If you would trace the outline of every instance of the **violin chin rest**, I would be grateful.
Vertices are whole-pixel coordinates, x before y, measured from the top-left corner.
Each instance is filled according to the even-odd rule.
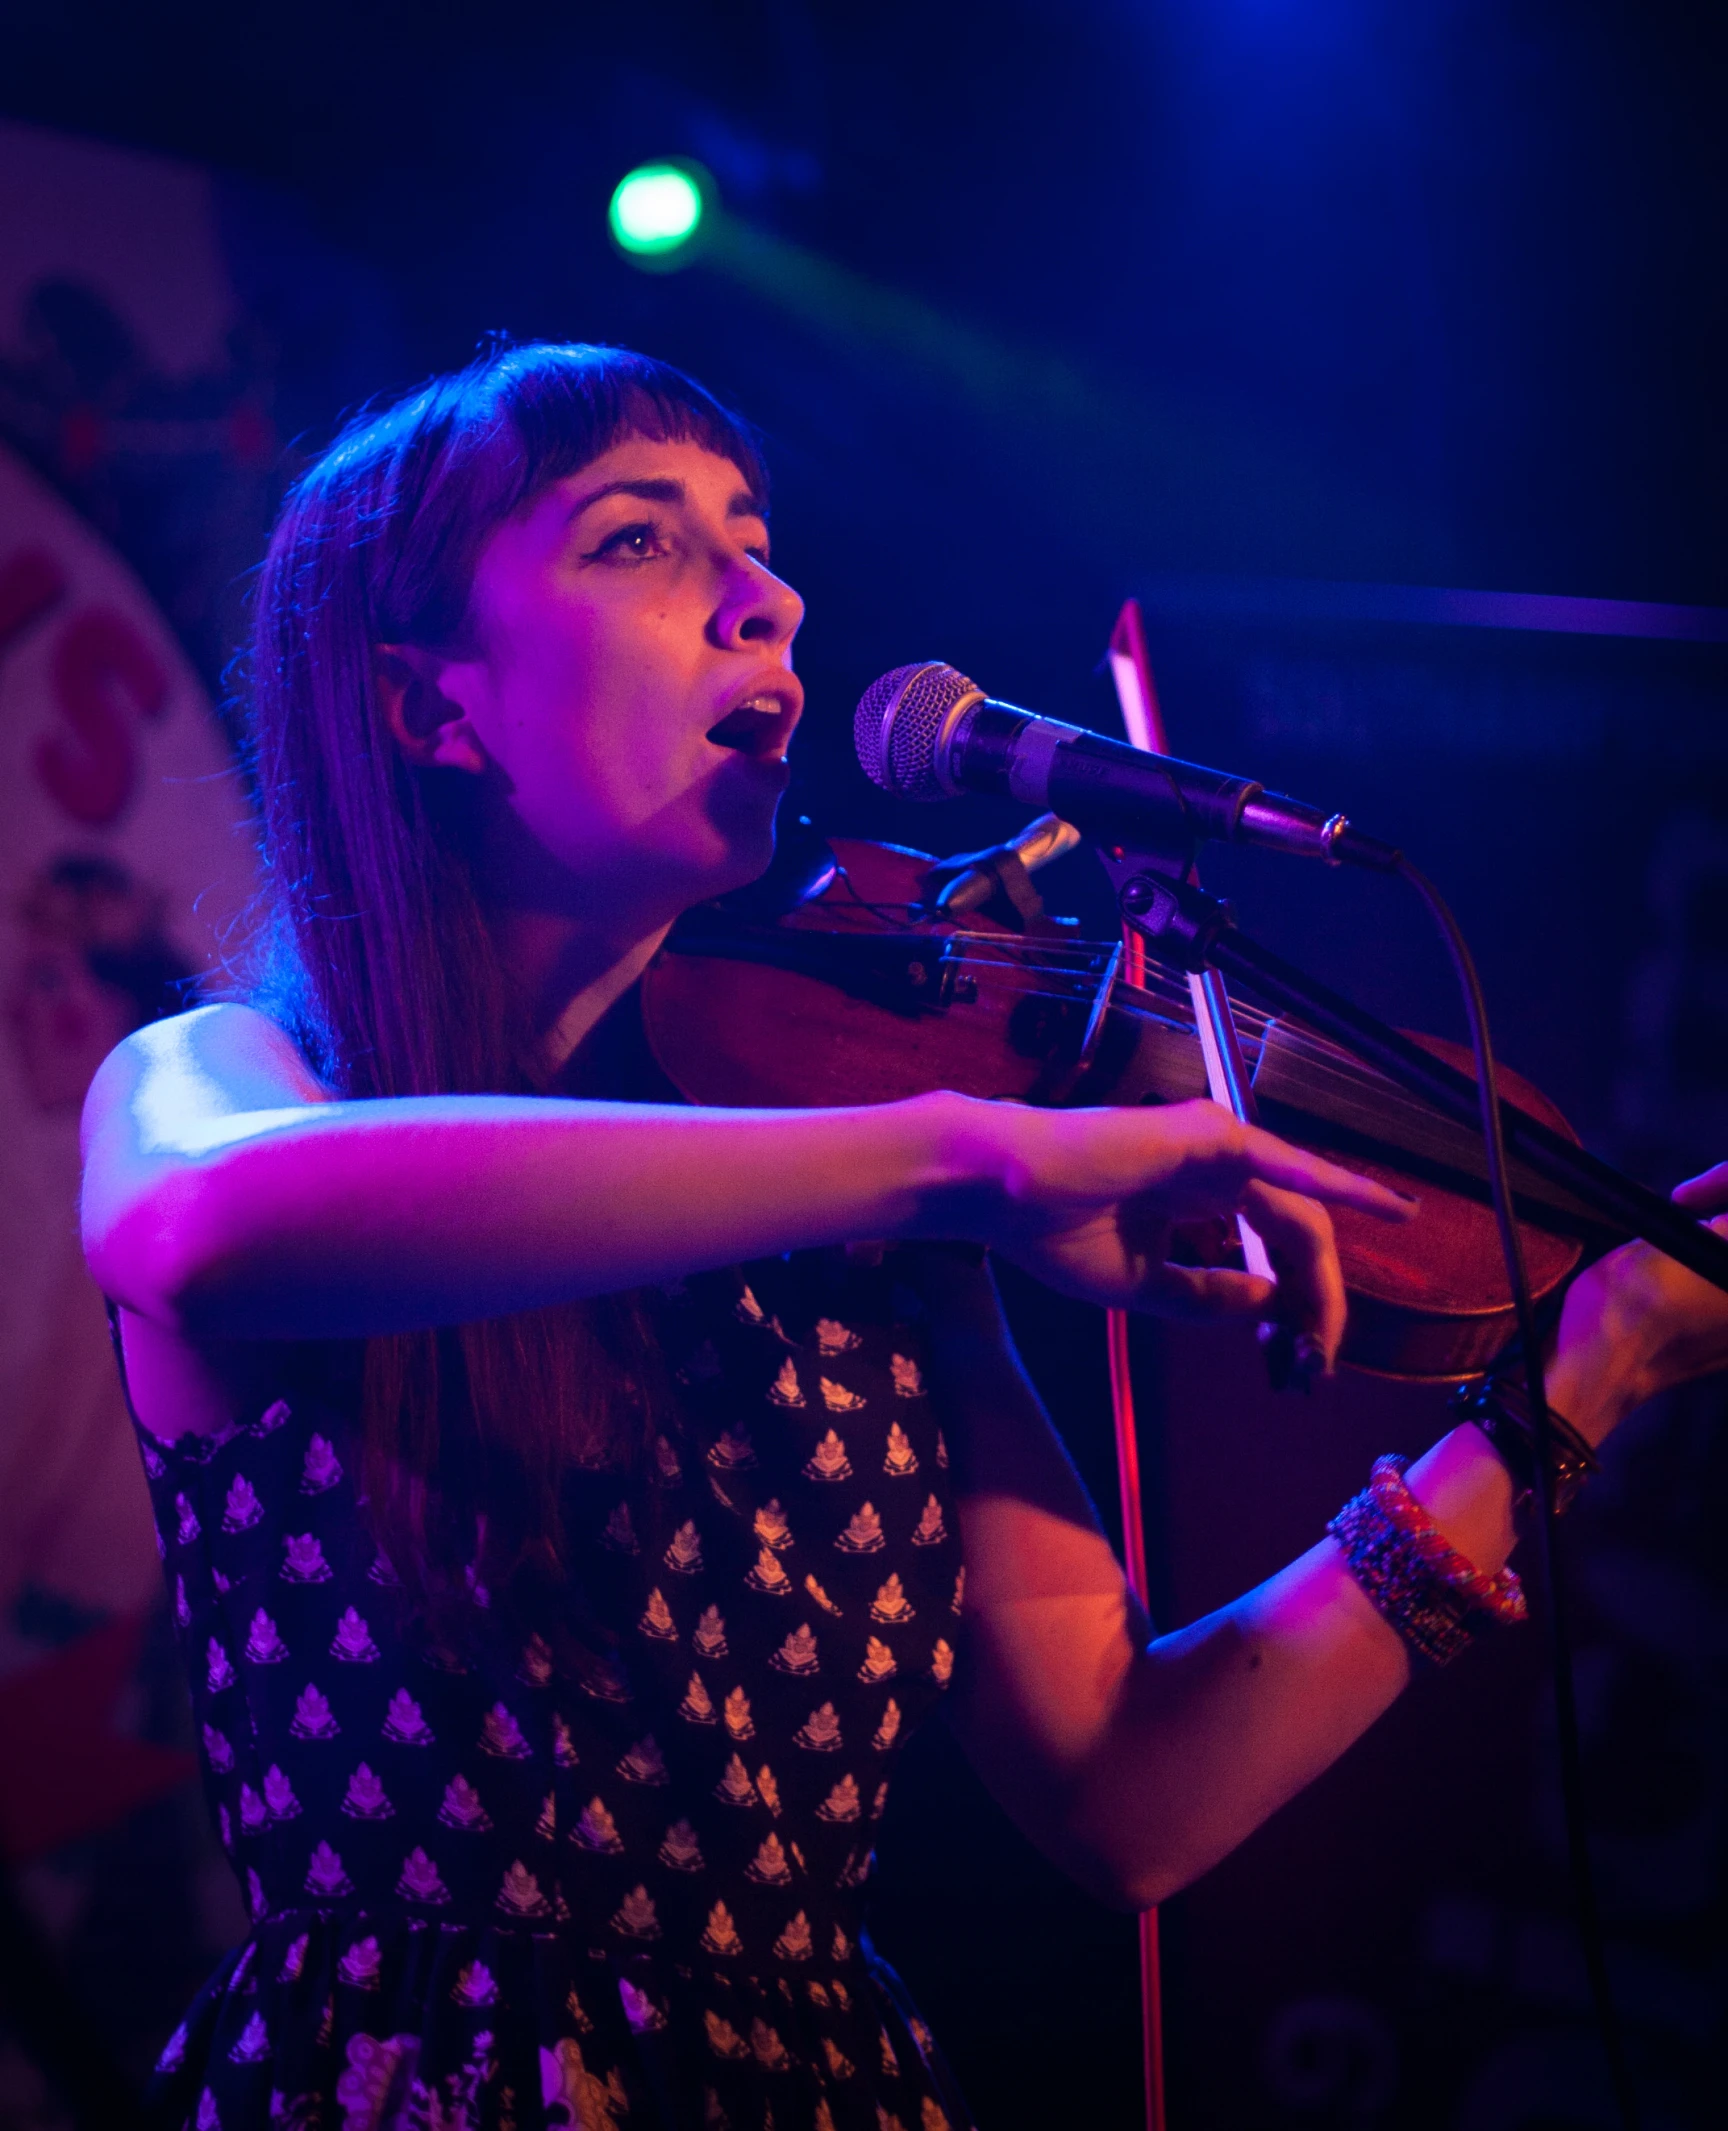
[[[783,811],[776,821],[774,856],[764,873],[744,887],[717,899],[714,906],[732,916],[755,923],[770,923],[819,898],[834,881],[838,869],[835,856],[825,836],[814,828],[808,816],[791,816]]]

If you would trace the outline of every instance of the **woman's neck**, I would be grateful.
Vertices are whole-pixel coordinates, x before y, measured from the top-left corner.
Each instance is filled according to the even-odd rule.
[[[633,941],[608,939],[563,914],[535,909],[507,908],[494,911],[491,922],[503,961],[519,997],[528,1002],[528,1023],[535,1051],[528,1065],[536,1082],[548,1086],[594,1027],[640,977],[670,929],[665,925]]]

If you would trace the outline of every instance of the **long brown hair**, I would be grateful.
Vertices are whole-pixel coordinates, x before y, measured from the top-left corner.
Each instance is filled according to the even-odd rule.
[[[250,757],[259,797],[264,894],[251,999],[288,1028],[318,1075],[342,1098],[527,1091],[521,1032],[474,873],[473,779],[408,766],[381,720],[373,684],[373,647],[386,642],[450,649],[462,640],[478,552],[492,529],[548,483],[580,469],[628,434],[698,443],[732,461],[765,504],[765,473],[754,435],[700,386],[664,364],[618,348],[545,343],[501,348],[348,427],[288,494],[257,583],[248,693]],[[474,1481],[481,1507],[478,1573],[499,1584],[523,1567],[564,1572],[559,1481],[571,1465],[625,1461],[641,1453],[655,1425],[652,1358],[638,1301],[617,1297],[367,1341],[362,1406],[364,1488],[379,1539],[412,1593],[432,1603],[476,1557]],[[458,1490],[444,1484],[453,1428],[480,1463]]]

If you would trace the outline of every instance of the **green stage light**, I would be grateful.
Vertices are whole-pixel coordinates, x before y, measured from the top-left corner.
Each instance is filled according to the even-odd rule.
[[[677,264],[689,256],[708,212],[712,183],[698,165],[680,161],[661,161],[636,167],[619,182],[611,198],[608,217],[611,233],[620,250],[640,265]]]

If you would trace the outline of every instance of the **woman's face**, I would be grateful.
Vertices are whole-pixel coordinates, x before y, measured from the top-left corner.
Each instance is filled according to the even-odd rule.
[[[768,530],[737,466],[696,444],[628,437],[578,473],[552,484],[495,532],[479,558],[471,603],[471,651],[443,665],[437,685],[461,710],[494,794],[488,863],[502,895],[563,904],[601,922],[665,921],[688,905],[756,878],[772,856],[772,818],[788,777],[784,755],[803,705],[790,657],[803,603],[768,567]]]

